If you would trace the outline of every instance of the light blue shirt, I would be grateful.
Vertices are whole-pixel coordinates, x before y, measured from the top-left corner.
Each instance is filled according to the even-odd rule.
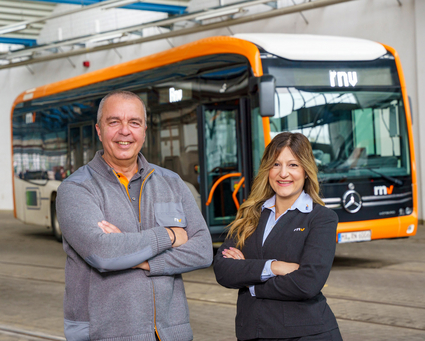
[[[275,209],[276,195],[268,199],[262,206],[262,211],[266,208],[272,211],[268,219],[265,229],[263,237],[262,245],[263,245],[268,236],[281,217],[285,215],[289,211],[297,209],[303,213],[310,213],[313,208],[313,201],[311,197],[306,193],[302,191],[298,198],[290,208],[282,214],[276,219],[276,211]],[[276,259],[272,259],[267,261],[263,269],[261,276],[261,280],[264,281],[276,276],[271,270],[271,263]],[[252,296],[255,296],[255,287],[250,285],[249,289]]]

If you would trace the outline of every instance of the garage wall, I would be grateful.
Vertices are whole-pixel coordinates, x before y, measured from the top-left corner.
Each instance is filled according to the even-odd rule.
[[[170,44],[177,46],[201,38],[214,35],[229,35],[233,33],[262,32],[333,35],[362,38],[385,43],[395,48],[401,56],[408,90],[412,100],[417,166],[419,170],[419,200],[423,191],[421,165],[425,160],[419,147],[425,137],[418,134],[425,129],[425,119],[420,120],[419,113],[421,109],[425,109],[425,96],[419,96],[424,92],[425,86],[424,65],[420,63],[425,51],[425,43],[420,38],[425,32],[425,23],[423,19],[425,12],[425,2],[421,0],[400,0],[401,7],[398,0],[358,0],[304,12],[302,16],[298,13],[266,20],[171,39],[137,45],[118,49],[119,54],[113,50],[84,55],[71,58],[72,64],[66,59],[30,65],[31,70],[25,66],[0,71],[0,134],[3,142],[0,146],[0,167],[2,174],[0,181],[0,209],[13,209],[11,177],[12,173],[10,128],[10,111],[13,101],[21,92],[31,88],[75,76],[170,48]],[[46,24],[44,36],[58,33],[59,21]],[[188,10],[199,10],[205,7],[205,0],[193,0]],[[79,22],[85,22],[94,30],[97,13],[91,13],[87,19]],[[292,0],[279,0],[278,7],[292,5]],[[424,202],[419,201],[420,219],[423,219]],[[91,66],[87,69],[82,66],[83,60],[90,60]],[[266,8],[259,6],[254,11],[261,11]],[[232,1],[221,0],[226,5]]]

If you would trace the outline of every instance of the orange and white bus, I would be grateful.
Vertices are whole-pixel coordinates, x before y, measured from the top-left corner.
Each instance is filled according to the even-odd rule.
[[[310,139],[319,171],[321,193],[327,206],[335,210],[339,217],[338,242],[366,241],[375,239],[413,236],[417,228],[417,184],[410,108],[399,57],[395,50],[385,45],[355,38],[275,34],[243,34],[230,37],[223,36],[207,38],[139,59],[26,91],[14,101],[11,117],[15,216],[23,222],[50,227],[59,241],[61,237],[55,209],[56,190],[62,180],[91,159],[101,145],[95,133],[96,113],[100,99],[114,89],[125,89],[137,93],[147,105],[148,115],[147,139],[142,151],[149,161],[177,172],[190,188],[208,224],[214,241],[222,240],[226,226],[233,220],[240,203],[247,197],[265,147],[274,136],[283,131],[301,132]]]

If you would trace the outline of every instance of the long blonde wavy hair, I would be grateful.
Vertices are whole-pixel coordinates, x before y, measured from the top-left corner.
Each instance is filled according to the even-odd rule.
[[[261,213],[261,208],[264,202],[275,194],[269,182],[269,172],[283,149],[287,147],[291,150],[292,154],[298,159],[307,176],[304,183],[303,190],[312,197],[313,202],[324,206],[324,204],[319,195],[319,185],[317,177],[317,168],[310,143],[304,135],[300,133],[283,132],[274,137],[265,150],[262,158],[258,173],[253,182],[251,192],[247,200],[240,206],[235,219],[229,226],[229,231],[227,237],[235,239],[237,248],[241,249],[244,245],[247,238],[252,235],[257,227]]]

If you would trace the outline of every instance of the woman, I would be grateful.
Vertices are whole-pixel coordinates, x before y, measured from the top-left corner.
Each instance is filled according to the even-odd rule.
[[[335,253],[337,216],[334,212],[326,208],[319,196],[319,186],[317,178],[317,170],[311,146],[307,138],[302,134],[285,132],[276,136],[267,147],[263,156],[258,174],[253,183],[251,194],[241,206],[234,221],[230,225],[230,229],[226,240],[217,253],[214,264],[214,270],[218,282],[225,287],[239,289],[236,322],[236,335],[239,340],[297,340],[301,341],[324,340],[342,340],[336,320],[321,291],[329,275]]]

